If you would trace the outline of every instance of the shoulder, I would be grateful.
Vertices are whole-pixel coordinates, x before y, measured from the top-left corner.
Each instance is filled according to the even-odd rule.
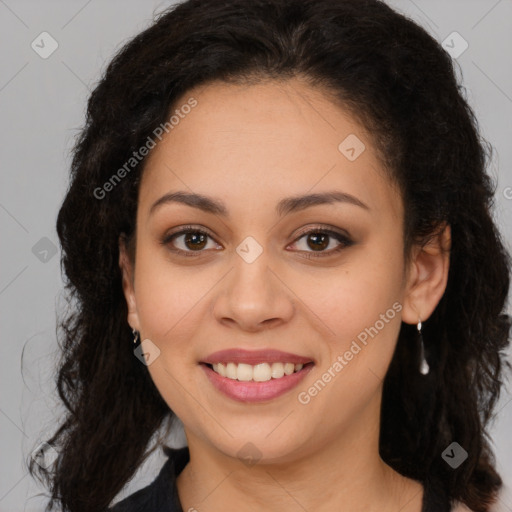
[[[152,488],[153,484],[137,491],[129,496],[128,496],[108,509],[107,512],[136,512],[151,511],[151,497],[153,492]]]
[[[174,509],[161,509],[160,507],[156,508],[156,503],[161,501],[160,496],[165,490],[163,487],[163,475],[169,475],[169,461],[166,461],[159,474],[155,480],[145,487],[140,489],[126,497],[108,509],[106,512],[160,512],[160,510],[167,512],[174,512]],[[171,479],[169,479],[169,483],[172,483]]]
[[[189,460],[189,455],[188,448],[174,449],[168,447],[164,447],[164,451],[168,458],[161,469],[158,475],[152,483],[128,496],[106,510],[106,512],[176,512],[181,511],[176,485],[176,476],[178,475]]]

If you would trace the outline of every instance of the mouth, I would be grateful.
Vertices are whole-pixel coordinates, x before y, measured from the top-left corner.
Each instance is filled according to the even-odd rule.
[[[203,363],[217,374],[228,379],[246,382],[267,382],[273,379],[279,379],[301,371],[306,366],[313,365],[313,362],[295,364],[290,362],[285,363],[277,362],[270,363],[265,362],[255,365],[240,363],[229,362],[225,363],[215,363],[213,364]]]
[[[275,350],[247,351],[238,349],[215,352],[199,363],[211,384],[224,395],[234,400],[242,402],[265,402],[276,398],[296,387],[315,365],[314,361],[308,358]]]

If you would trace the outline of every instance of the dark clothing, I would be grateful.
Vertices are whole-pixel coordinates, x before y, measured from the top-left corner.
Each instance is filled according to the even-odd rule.
[[[127,497],[109,509],[110,512],[183,512],[179,499],[176,483],[176,478],[189,461],[189,452],[188,447],[177,449],[165,447],[163,452],[169,457],[162,468],[158,476],[152,483]],[[448,500],[427,480],[424,484],[424,494],[422,512],[450,512],[450,505]]]
[[[110,512],[183,512],[179,499],[176,483],[176,478],[189,461],[189,452],[188,447],[177,449],[165,447],[164,452],[169,458],[164,464],[155,480],[150,484],[127,497],[109,509]]]

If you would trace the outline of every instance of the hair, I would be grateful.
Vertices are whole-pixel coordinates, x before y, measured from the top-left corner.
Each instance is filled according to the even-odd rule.
[[[100,200],[97,191],[168,119],[179,99],[194,87],[216,82],[248,85],[263,81],[299,78],[341,103],[367,130],[391,180],[398,185],[404,202],[404,246],[408,255],[413,244],[425,244],[446,222],[451,228],[450,266],[446,291],[422,330],[431,371],[426,377],[419,374],[415,326],[402,324],[393,358],[384,381],[381,417],[380,454],[384,461],[401,474],[434,486],[443,497],[462,502],[475,511],[488,511],[503,483],[497,472],[487,430],[502,386],[511,318],[503,313],[509,289],[511,261],[491,214],[495,185],[485,171],[493,151],[479,133],[478,123],[459,86],[451,57],[421,26],[377,0],[189,0],[161,12],[148,27],[119,50],[89,97],[86,120],[73,149],[69,188],[57,217],[57,230],[62,250],[61,262],[70,306],[58,325],[58,339],[62,354],[55,385],[67,413],[48,443],[57,449],[58,458],[47,470],[28,460],[29,469],[52,491],[46,511],[58,504],[64,512],[105,510],[141,464],[163,442],[175,416],[159,394],[146,369],[134,355],[118,259],[120,235],[133,247],[139,185],[145,157]],[[441,453],[455,440],[468,452],[468,459],[455,470],[448,466]]]

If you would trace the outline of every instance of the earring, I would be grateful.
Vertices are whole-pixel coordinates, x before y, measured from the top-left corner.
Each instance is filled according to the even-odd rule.
[[[427,361],[425,357],[424,345],[423,338],[421,331],[422,323],[420,318],[417,325],[418,334],[420,342],[420,366],[419,370],[422,375],[426,375],[428,374],[430,369]]]
[[[132,329],[132,330],[134,337],[133,343],[136,344],[139,340],[139,332],[134,329]]]

